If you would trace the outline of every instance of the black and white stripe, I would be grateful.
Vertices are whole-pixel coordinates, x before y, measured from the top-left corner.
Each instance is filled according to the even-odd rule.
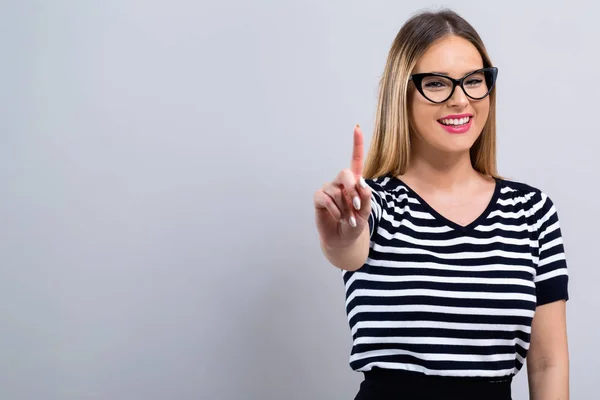
[[[353,339],[350,366],[357,371],[367,371],[374,367],[410,370],[431,375],[477,377],[501,377],[515,375],[523,366],[529,345],[531,326],[536,306],[561,299],[568,299],[568,274],[558,215],[550,198],[540,190],[521,183],[497,179],[496,190],[487,208],[477,220],[464,227],[444,218],[401,180],[390,176],[366,181],[372,189],[372,209],[369,221],[371,232],[371,248],[365,265],[356,272],[343,271],[346,295],[346,309]]]

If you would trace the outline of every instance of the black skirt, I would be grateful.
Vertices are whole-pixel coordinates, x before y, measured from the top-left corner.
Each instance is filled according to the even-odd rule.
[[[361,383],[359,391],[354,400],[483,400],[511,400],[511,390],[512,376],[500,379],[482,378],[435,377],[413,372],[375,368],[365,373],[365,380]]]

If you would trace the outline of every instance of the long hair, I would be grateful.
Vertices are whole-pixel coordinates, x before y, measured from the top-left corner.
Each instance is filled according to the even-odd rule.
[[[404,174],[410,162],[410,130],[408,107],[408,99],[409,77],[418,61],[432,44],[450,35],[458,36],[467,40],[477,48],[483,60],[484,67],[493,67],[492,63],[481,38],[472,26],[454,11],[445,9],[440,11],[426,11],[412,16],[402,27],[394,40],[388,55],[383,75],[380,82],[377,110],[373,136],[365,161],[363,178],[374,178],[384,176],[395,176]],[[483,174],[499,178],[496,162],[496,87],[490,92],[490,108],[488,118],[480,135],[469,151],[473,168]]]

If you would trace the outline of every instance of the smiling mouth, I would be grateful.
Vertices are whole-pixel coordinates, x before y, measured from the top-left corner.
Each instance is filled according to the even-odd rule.
[[[466,117],[455,119],[442,119],[438,120],[439,123],[446,126],[455,127],[459,127],[464,126],[468,124],[472,118],[472,117],[468,116],[470,117]]]

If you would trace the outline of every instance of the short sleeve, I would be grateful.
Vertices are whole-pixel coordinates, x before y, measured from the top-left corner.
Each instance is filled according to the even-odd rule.
[[[370,230],[370,237],[372,238],[374,233],[377,229],[383,212],[384,194],[381,187],[375,181],[370,179],[365,180],[369,186],[371,190],[371,209],[368,221]]]
[[[569,277],[565,252],[560,224],[558,214],[554,204],[548,196],[542,193],[541,196],[540,207],[536,214],[540,217],[537,222],[538,232],[539,260],[537,265],[536,276],[534,281],[536,285],[537,303],[538,306],[560,300],[569,300],[568,285]]]

